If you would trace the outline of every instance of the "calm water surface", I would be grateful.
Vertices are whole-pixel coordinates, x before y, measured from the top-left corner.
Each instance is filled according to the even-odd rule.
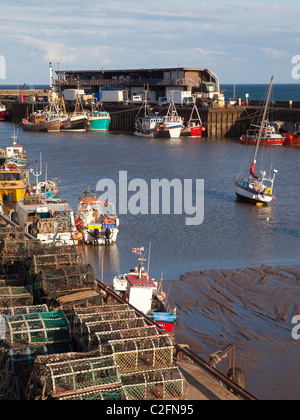
[[[120,230],[116,246],[95,248],[86,246],[84,250],[88,262],[94,266],[97,277],[101,280],[101,256],[104,251],[104,267],[103,280],[109,284],[114,274],[128,270],[136,264],[136,258],[130,248],[151,245],[150,275],[159,278],[162,272],[165,279],[176,280],[187,271],[215,268],[238,268],[251,265],[266,264],[295,264],[299,262],[300,240],[299,211],[300,149],[284,147],[270,150],[275,167],[279,170],[274,189],[276,199],[270,206],[261,208],[236,201],[234,190],[234,179],[249,148],[239,144],[238,139],[215,140],[158,140],[144,139],[129,135],[106,133],[24,133],[20,128],[18,141],[27,150],[30,160],[30,167],[34,167],[41,151],[43,160],[48,162],[48,178],[57,177],[62,181],[59,188],[61,198],[66,199],[75,212],[78,198],[89,183],[94,190],[99,179],[108,178],[118,182],[120,171],[128,171],[128,181],[135,178],[142,178],[150,185],[151,179],[205,179],[205,207],[204,222],[198,226],[185,226],[185,215],[120,215]],[[0,123],[0,148],[11,144],[12,123]]]

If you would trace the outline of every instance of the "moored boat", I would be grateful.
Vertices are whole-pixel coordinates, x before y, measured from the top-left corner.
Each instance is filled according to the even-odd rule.
[[[69,204],[64,201],[56,199],[42,199],[37,195],[26,195],[23,200],[18,202],[16,205],[15,211],[11,213],[11,219],[12,221],[25,229],[25,233],[28,233],[45,244],[68,245],[73,245],[78,241],[78,237],[74,230],[75,222],[73,212]]]
[[[7,116],[8,116],[8,112],[6,110],[6,106],[4,104],[0,103],[0,121],[5,121]]]
[[[131,251],[139,255],[140,255],[138,267],[128,273],[115,276],[113,280],[113,290],[117,293],[137,309],[143,313],[168,332],[172,332],[175,324],[179,321],[176,314],[176,308],[172,308],[170,304],[168,303],[166,294],[162,290],[162,279],[158,281],[149,276],[143,265],[147,249],[143,247],[144,248],[135,248]]]
[[[16,169],[6,168],[2,166],[0,169],[0,213],[7,215],[13,210],[15,209],[17,203],[24,200],[29,184],[29,175],[27,170],[23,171]]]
[[[205,129],[202,122],[197,106],[195,104],[192,109],[189,120],[185,123],[181,133],[181,137],[197,138],[201,138]]]
[[[257,161],[257,157],[266,124],[266,118],[273,82],[273,77],[272,77],[269,89],[268,95],[260,128],[255,145],[254,157],[251,164],[249,177],[245,177],[241,174],[236,175],[235,190],[236,195],[240,200],[256,203],[270,203],[274,199],[273,192],[273,186],[277,170],[270,171],[269,175],[266,175],[266,171],[261,171],[261,175],[257,176],[255,173],[255,169]]]
[[[13,140],[13,146],[10,146],[6,147],[4,154],[6,160],[5,161],[5,166],[8,168],[23,168],[27,166],[28,164],[28,158],[26,150],[20,145],[17,145],[16,142],[17,137],[14,132],[12,136]]]
[[[262,134],[260,140],[260,145],[269,146],[282,146],[287,138],[281,134],[276,132],[275,127],[270,125],[266,120],[263,127]],[[259,130],[258,128],[254,129],[250,129],[245,134],[240,137],[240,142],[243,144],[255,144],[258,142]]]
[[[111,118],[109,112],[106,111],[102,108],[92,106],[92,107],[91,111],[87,113],[87,129],[90,131],[108,131],[110,126]]]
[[[97,197],[95,193],[91,192],[89,188],[88,188],[79,199],[76,214],[76,218],[75,222],[77,230],[81,232],[83,236],[83,241],[88,244],[101,245],[115,243],[117,239],[119,223],[119,218],[117,217],[113,203],[100,201]]]
[[[178,116],[176,108],[172,99],[170,105],[168,109],[167,114],[164,116],[159,115],[152,112],[146,99],[135,118],[135,128],[134,135],[143,137],[158,138],[180,138],[181,133],[183,128],[182,118]],[[144,116],[140,117],[139,115],[142,108],[144,108]],[[147,98],[147,91],[145,94],[145,98]]]
[[[60,118],[56,116],[52,116],[41,112],[37,112],[32,114],[27,118],[22,119],[21,125],[24,131],[32,131],[47,132],[52,133],[60,131],[61,123]]]

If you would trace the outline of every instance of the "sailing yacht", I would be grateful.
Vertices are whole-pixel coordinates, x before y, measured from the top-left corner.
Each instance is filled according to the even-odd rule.
[[[240,200],[256,203],[270,203],[275,198],[273,195],[273,188],[275,177],[278,172],[277,170],[270,170],[269,174],[267,175],[266,171],[262,170],[259,177],[256,175],[255,171],[259,149],[263,135],[263,131],[265,126],[270,97],[273,84],[273,76],[272,76],[262,119],[253,157],[250,168],[250,175],[247,179],[240,174],[236,175],[235,190],[236,195]]]

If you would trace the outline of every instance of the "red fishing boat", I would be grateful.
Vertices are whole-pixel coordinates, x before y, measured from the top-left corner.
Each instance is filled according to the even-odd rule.
[[[197,138],[201,138],[205,129],[202,123],[198,109],[196,105],[195,104],[191,112],[189,120],[184,125],[184,127],[181,133],[181,137]]]
[[[262,136],[260,140],[260,145],[269,146],[282,146],[286,139],[285,135],[280,134],[276,132],[275,127],[268,125],[270,124],[266,121],[262,132]],[[259,134],[259,130],[255,129],[249,129],[246,133],[240,137],[240,142],[243,144],[256,144],[258,140]]]
[[[8,114],[8,111],[7,113],[6,109],[5,105],[4,105],[0,103],[0,121],[4,121],[6,118]]]

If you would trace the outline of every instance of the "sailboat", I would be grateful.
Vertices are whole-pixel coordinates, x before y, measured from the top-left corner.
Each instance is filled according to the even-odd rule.
[[[267,176],[266,171],[261,171],[260,176],[256,175],[255,171],[259,149],[263,135],[263,131],[265,126],[267,114],[274,78],[272,76],[262,119],[253,157],[250,168],[250,175],[247,179],[240,174],[236,175],[235,190],[236,195],[240,200],[256,203],[270,203],[275,198],[273,195],[273,186],[276,174],[279,172],[271,169]]]

